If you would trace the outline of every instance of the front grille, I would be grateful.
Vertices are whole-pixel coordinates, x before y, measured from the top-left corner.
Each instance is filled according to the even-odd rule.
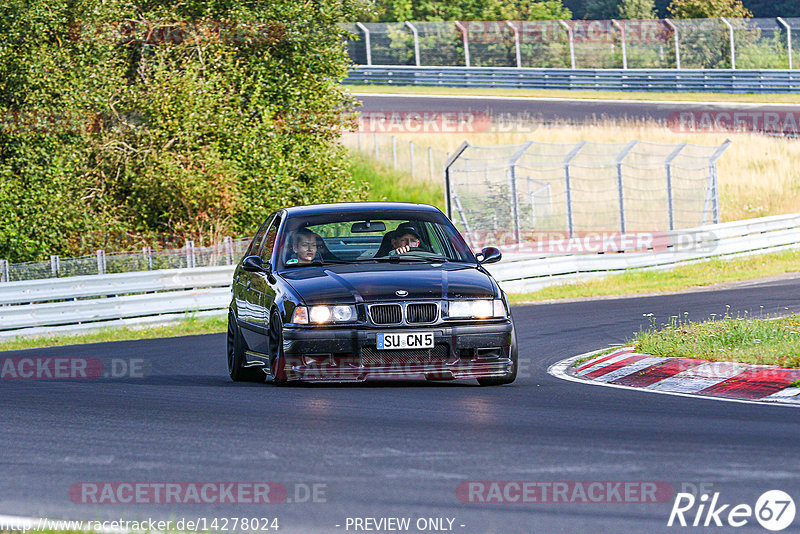
[[[448,345],[445,343],[440,343],[435,345],[433,349],[408,349],[386,350],[379,350],[374,346],[362,346],[360,353],[361,361],[362,365],[368,366],[409,365],[418,364],[437,363],[447,361],[449,354]]]
[[[369,308],[372,321],[376,324],[383,325],[400,324],[402,320],[402,307],[398,304],[387,304],[383,305],[373,305]]]
[[[406,311],[406,321],[411,324],[416,323],[428,323],[435,322],[438,314],[438,306],[434,303],[413,303],[408,305]]]

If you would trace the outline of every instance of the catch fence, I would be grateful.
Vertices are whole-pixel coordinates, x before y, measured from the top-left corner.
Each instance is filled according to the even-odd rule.
[[[347,45],[350,58],[356,65],[377,66],[440,66],[597,69],[601,68],[648,69],[794,69],[800,45],[800,18],[778,18],[743,19],[723,18],[643,20],[460,21],[440,22],[357,23],[344,25],[351,35]]]
[[[476,250],[491,244],[505,249],[536,240],[541,233],[560,232],[569,237],[594,232],[647,232],[683,229],[721,222],[716,162],[730,144],[730,140],[719,146],[705,146],[689,144],[660,144],[633,140],[628,143],[593,143],[584,141],[576,144],[529,142],[518,145],[482,147],[464,142],[452,155],[445,168],[446,212]]]

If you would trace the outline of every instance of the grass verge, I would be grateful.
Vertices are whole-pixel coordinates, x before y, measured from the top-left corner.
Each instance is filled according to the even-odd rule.
[[[800,249],[733,259],[713,259],[679,267],[665,271],[632,271],[599,279],[548,287],[536,292],[509,294],[511,304],[516,304],[557,299],[570,299],[586,297],[646,294],[677,291],[722,283],[748,280],[800,271]]]
[[[636,351],[654,356],[696,358],[717,362],[737,362],[753,364],[775,365],[793,368],[800,368],[800,319],[798,315],[770,320],[764,318],[740,317],[733,318],[726,314],[722,319],[702,322],[693,322],[683,321],[678,317],[673,317],[670,323],[656,329],[654,324],[652,329],[638,333],[633,341]]]
[[[14,340],[0,341],[0,351],[16,350],[45,347],[117,341],[175,337],[182,336],[225,332],[227,327],[227,317],[211,317],[209,318],[188,318],[181,322],[169,325],[155,326],[143,328],[109,328],[90,333],[77,335],[64,335],[30,338],[18,338]]]
[[[745,103],[777,103],[800,104],[800,94],[768,94],[692,93],[639,92],[603,91],[555,90],[521,89],[509,88],[464,88],[429,86],[430,87],[386,85],[347,85],[342,86],[351,93],[403,94],[474,96],[497,96],[576,99],[631,100],[691,101]]]
[[[369,185],[369,200],[378,201],[388,201],[411,202],[429,204],[444,209],[443,185],[439,182],[416,180],[408,174],[393,169],[384,163],[357,152],[351,150],[351,168],[355,182]]]

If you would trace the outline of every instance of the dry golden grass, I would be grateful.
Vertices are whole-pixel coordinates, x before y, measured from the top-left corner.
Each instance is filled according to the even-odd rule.
[[[531,140],[545,142],[573,143],[583,140],[595,142],[627,142],[634,139],[651,142],[668,143],[690,143],[704,145],[720,145],[729,137],[733,143],[718,163],[722,221],[730,221],[800,211],[800,140],[747,133],[714,134],[704,133],[677,133],[659,124],[630,122],[621,123],[605,122],[594,125],[568,125],[542,126],[525,133],[509,133],[397,134],[398,139],[451,152],[464,140],[476,145],[493,145],[516,144]]]

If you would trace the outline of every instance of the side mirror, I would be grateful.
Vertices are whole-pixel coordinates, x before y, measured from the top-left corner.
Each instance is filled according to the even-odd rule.
[[[266,263],[266,269],[260,256],[249,256],[244,259],[242,265],[243,270],[250,272],[260,273],[269,272],[269,263]]]
[[[494,247],[487,247],[482,250],[480,254],[482,258],[479,262],[483,264],[493,263],[499,261],[502,257],[500,250]]]

